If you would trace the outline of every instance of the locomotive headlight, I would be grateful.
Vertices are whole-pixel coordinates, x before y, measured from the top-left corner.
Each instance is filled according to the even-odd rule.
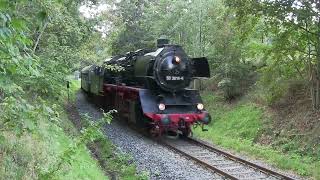
[[[159,110],[163,111],[164,109],[165,111],[165,104],[161,103],[158,105]]]
[[[204,105],[202,103],[198,103],[197,105],[197,109],[201,111],[202,110],[204,109]]]
[[[174,59],[175,63],[180,63],[181,61],[180,57],[178,56],[174,56]]]

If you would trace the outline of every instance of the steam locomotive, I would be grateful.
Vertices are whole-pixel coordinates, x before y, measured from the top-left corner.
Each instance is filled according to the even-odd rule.
[[[81,87],[84,92],[97,98],[104,107],[108,109],[116,109],[121,117],[140,128],[146,129],[154,136],[160,136],[167,133],[184,136],[188,136],[192,133],[191,128],[194,125],[199,125],[204,130],[204,125],[210,124],[211,116],[204,108],[199,92],[194,89],[188,88],[193,79],[197,78],[210,77],[210,72],[208,63],[206,57],[196,58],[189,58],[181,46],[169,44],[169,40],[165,39],[157,39],[157,49],[153,51],[152,50],[140,49],[134,52],[129,52],[124,55],[115,56],[106,60],[100,66],[94,65],[88,66],[82,69],[81,74]]]

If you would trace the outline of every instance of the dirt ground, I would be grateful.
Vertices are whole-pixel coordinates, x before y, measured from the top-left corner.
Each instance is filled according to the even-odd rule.
[[[272,105],[266,109],[267,115],[269,119],[272,119],[271,123],[266,123],[265,131],[261,135],[259,139],[259,143],[264,144],[279,146],[290,143],[292,145],[282,149],[284,151],[288,151],[293,150],[297,151],[303,155],[307,154],[311,155],[320,159],[320,112],[312,109],[312,102],[309,94],[309,90],[305,87],[296,87],[292,89],[289,89],[289,93],[278,102]]]

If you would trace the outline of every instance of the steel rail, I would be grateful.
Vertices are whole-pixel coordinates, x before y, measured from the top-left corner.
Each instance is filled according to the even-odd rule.
[[[193,160],[194,161],[207,168],[212,170],[218,174],[232,180],[238,180],[238,178],[234,177],[234,176],[227,173],[207,163],[187,153],[173,146],[166,142],[159,139],[157,139],[157,142],[163,145],[164,145],[170,149],[173,150],[178,153],[181,154],[186,157]]]
[[[205,142],[194,138],[189,137],[189,138],[185,139],[193,143],[198,145],[203,146],[209,150],[216,152],[230,159],[241,163],[263,172],[269,175],[280,178],[286,180],[294,180],[294,179],[290,177],[280,173],[266,168],[251,162],[241,158],[229,153],[217,148],[212,146]]]
[[[290,177],[280,173],[266,168],[248,161],[236,156],[210,145],[206,142],[201,140],[189,137],[184,139],[179,139],[181,140],[185,140],[189,142],[203,147],[208,150],[217,154],[219,154],[231,160],[232,161],[237,162],[246,166],[250,167],[263,173],[280,179],[287,180],[294,180],[294,179]],[[141,134],[141,135],[154,141],[161,145],[163,145],[172,150],[196,162],[206,168],[211,170],[224,177],[228,179],[234,180],[238,180],[240,178],[235,177],[235,176],[220,169],[190,154],[172,145],[161,138],[151,138],[149,134],[136,128],[132,128]]]

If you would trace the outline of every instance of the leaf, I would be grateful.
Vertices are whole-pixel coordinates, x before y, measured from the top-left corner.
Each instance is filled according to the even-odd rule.
[[[38,17],[40,21],[44,21],[47,17],[47,13],[44,11],[42,11],[38,13]]]
[[[3,30],[4,34],[8,37],[12,35],[12,33],[11,29],[7,28],[3,28]]]
[[[11,31],[7,28],[6,27],[2,27],[1,29],[0,27],[0,37],[5,38],[10,36],[11,35]]]
[[[26,129],[30,132],[34,130],[35,129],[35,125],[33,121],[29,119],[24,119],[24,124],[23,122],[24,128],[25,129]]]
[[[22,30],[26,28],[26,24],[24,20],[22,19],[13,19],[11,22],[12,27],[18,30]]]
[[[5,14],[6,17],[8,21],[11,21],[11,16],[9,14]]]
[[[5,14],[1,13],[0,14],[1,19],[4,21],[5,24],[7,21],[7,16],[6,18]]]
[[[47,113],[51,114],[55,113],[54,112],[50,107],[46,106],[44,107],[47,112]]]
[[[18,68],[14,65],[9,65],[7,69],[9,69],[7,70],[13,74],[15,74],[17,69]]]
[[[5,137],[2,135],[0,135],[0,144],[4,144],[5,140]]]
[[[7,10],[8,6],[8,2],[1,0],[0,3],[0,10]]]

